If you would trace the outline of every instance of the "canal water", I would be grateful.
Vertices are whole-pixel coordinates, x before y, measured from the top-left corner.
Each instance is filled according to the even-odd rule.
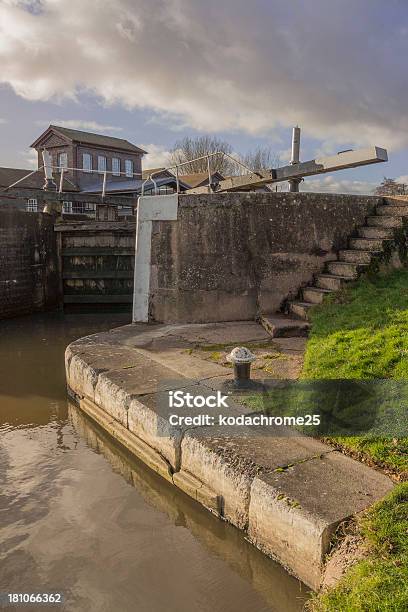
[[[216,519],[192,500],[157,476],[115,443],[67,400],[63,359],[65,346],[76,338],[130,322],[126,314],[68,315],[56,314],[38,315],[0,322],[0,593],[63,593],[64,600],[58,609],[80,612],[98,611],[175,612],[293,612],[302,610],[308,594],[305,587],[249,544],[238,530]]]

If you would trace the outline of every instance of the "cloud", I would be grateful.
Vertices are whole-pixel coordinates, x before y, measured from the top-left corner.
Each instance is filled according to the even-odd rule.
[[[106,133],[107,132],[119,132],[123,130],[123,128],[115,126],[101,124],[95,121],[89,121],[77,119],[61,120],[63,119],[53,119],[49,121],[40,120],[36,122],[37,125],[45,127],[48,127],[50,124],[73,129],[93,131]]]
[[[331,175],[327,175],[317,179],[306,179],[301,183],[300,190],[302,191],[320,193],[341,193],[348,194],[371,195],[378,184],[366,181],[351,180],[343,179],[339,180],[336,176]]]
[[[4,0],[0,5],[0,41],[1,81],[8,84],[20,95],[31,100],[78,99],[83,91],[95,93],[104,104],[120,104],[127,108],[148,108],[173,127],[181,125],[204,131],[238,131],[256,135],[272,134],[281,127],[299,123],[304,129],[304,134],[325,141],[353,146],[372,144],[397,148],[408,145],[408,131],[406,62],[408,41],[403,25],[406,21],[406,0],[393,0],[392,9],[382,0],[324,0],[284,2],[280,0],[206,0],[117,0],[110,2],[95,0],[43,0],[39,2]]]
[[[144,169],[163,167],[168,167],[170,163],[169,159],[170,151],[163,146],[154,144],[143,144],[139,146],[148,153],[143,159],[143,165]]]
[[[38,164],[38,154],[36,150],[32,149],[29,149],[22,152],[22,157],[25,161],[25,166],[23,166],[30,169],[34,169],[37,168]]]

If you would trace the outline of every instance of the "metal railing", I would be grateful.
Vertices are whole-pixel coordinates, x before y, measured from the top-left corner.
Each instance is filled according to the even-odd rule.
[[[65,173],[71,171],[82,172],[88,174],[93,174],[102,175],[102,181],[101,196],[103,200],[106,195],[107,175],[118,176],[123,176],[130,179],[137,178],[143,179],[143,173],[126,172],[107,170],[90,169],[71,167],[62,167],[58,165],[47,164],[47,166],[43,165],[17,180],[8,186],[0,190],[0,193],[5,192],[14,187],[33,175],[44,170],[45,179],[48,170],[60,172],[58,189],[56,185],[56,192],[60,194],[64,192],[64,185]],[[176,180],[176,193],[180,193],[180,175],[180,168],[198,161],[207,160],[208,186],[211,192],[212,175],[211,166],[211,160],[216,157],[221,156],[226,157],[234,162],[234,164],[243,168],[250,173],[258,176],[262,176],[240,160],[227,153],[220,151],[215,151],[193,159],[160,169],[150,173],[148,177],[142,182],[141,191],[141,195],[144,196],[145,186],[150,180],[153,183],[155,195],[159,192],[156,180],[153,177],[167,171],[171,172],[173,169]]]
[[[152,177],[167,171],[175,170],[176,184],[176,193],[179,193],[180,187],[180,180],[179,169],[183,166],[188,165],[194,162],[206,159],[207,163],[208,183],[209,189],[211,189],[211,159],[217,156],[221,156],[229,158],[236,164],[246,169],[249,173],[261,176],[261,175],[239,160],[229,154],[222,151],[216,151],[178,164],[157,170],[149,174],[142,184],[141,193],[142,197],[144,194],[144,186],[149,180],[153,183],[155,190],[155,194],[157,194],[157,184]]]

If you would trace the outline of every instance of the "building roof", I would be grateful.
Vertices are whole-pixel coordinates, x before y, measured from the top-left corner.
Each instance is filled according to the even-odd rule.
[[[161,177],[154,179],[154,184],[151,180],[147,181],[144,179],[130,179],[121,181],[107,180],[105,189],[106,193],[131,193],[140,194],[142,190],[142,186],[144,183],[144,189],[147,190],[153,188],[155,183],[157,187],[168,185],[176,186],[176,177],[172,175],[167,177]],[[101,193],[102,189],[101,181],[83,189],[81,193]],[[181,188],[186,190],[189,189],[189,185],[185,183],[180,179],[179,184]]]
[[[107,148],[113,148],[141,154],[147,153],[146,151],[134,145],[125,139],[87,132],[54,125],[50,125],[45,132],[42,133],[31,146],[31,147],[35,148],[39,146],[46,135],[51,131],[56,132],[74,142],[83,144],[94,145]]]
[[[188,184],[191,188],[195,188],[204,185],[208,184],[208,172],[201,172],[200,173],[196,173],[181,175],[183,182]],[[217,171],[210,174],[212,179],[213,180],[223,180],[224,176]]]
[[[12,184],[22,179],[32,172],[32,169],[25,169],[0,167],[0,188],[7,188]],[[16,188],[25,189],[42,189],[45,181],[43,170],[39,170],[27,178],[26,178],[16,185]],[[64,187],[64,191],[79,191],[78,187],[68,178],[65,177],[63,185]],[[54,178],[57,184],[59,182],[58,174],[55,174]]]
[[[145,179],[149,178],[150,174],[155,173],[160,173],[159,176],[166,176],[171,177],[169,176],[174,176],[171,172],[164,167],[159,167],[155,168],[145,169],[142,172],[142,178]]]

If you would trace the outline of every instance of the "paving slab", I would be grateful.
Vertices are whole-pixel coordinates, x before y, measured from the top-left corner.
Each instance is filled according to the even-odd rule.
[[[186,393],[207,397],[215,394],[212,389],[188,379],[184,381],[179,379],[173,380],[167,379],[160,387],[160,392],[138,397],[134,396],[130,399],[127,412],[128,426],[129,430],[161,453],[176,471],[180,470],[181,460],[181,445],[183,438],[187,431],[200,429],[203,425],[182,422],[175,425],[170,424],[170,415],[195,417],[203,414],[217,418],[221,411],[217,408],[208,407],[202,408],[174,408],[169,406],[167,391],[181,389]],[[222,409],[223,414],[235,415],[238,411],[242,411],[242,405],[235,406],[235,402],[231,402],[231,407]]]
[[[222,427],[199,428],[185,432],[181,447],[181,468],[197,477],[205,484],[211,487],[222,498],[223,515],[228,521],[242,529],[246,529],[249,518],[249,506],[251,485],[256,475],[261,472],[272,472],[277,469],[332,451],[328,446],[316,440],[298,435],[283,435],[277,427],[276,434],[265,435],[265,428],[250,428],[238,427],[228,433],[228,428]]]
[[[315,590],[319,588],[322,575],[322,565],[330,544],[330,540],[339,522],[363,510],[386,495],[393,487],[392,482],[387,476],[335,451],[295,465],[283,471],[259,473],[254,479],[251,487],[250,498],[248,535],[250,540],[265,552],[273,556]]]
[[[111,370],[99,374],[94,390],[94,401],[108,413],[120,422],[127,427],[128,423],[127,413],[131,401],[134,396],[150,394],[156,392],[163,380],[169,380],[174,378],[174,372],[167,368],[150,360],[135,352],[137,359],[134,359],[131,364]]]
[[[72,344],[67,348],[65,358],[67,382],[72,391],[79,395],[85,395],[94,400],[94,392],[97,381],[100,374],[109,370],[131,366],[141,361],[141,358],[136,351],[122,345],[110,344],[104,344],[97,342],[93,342],[87,345],[78,343]]]
[[[200,345],[236,344],[260,342],[271,340],[269,334],[257,323],[253,321],[245,321],[243,322],[233,322],[202,324],[151,325],[141,324],[135,324],[124,326],[110,332],[119,341],[126,345],[151,350],[157,350],[169,348],[177,348]]]
[[[155,351],[149,351],[142,349],[137,349],[140,353],[155,362],[173,370],[173,378],[175,374],[184,377],[192,379],[202,379],[231,374],[231,371],[227,368],[215,363],[201,359],[196,356],[190,355],[183,349],[178,349]]]
[[[303,355],[305,351],[307,342],[307,337],[289,337],[287,338],[274,338],[273,341],[274,345],[284,354],[298,354]]]

